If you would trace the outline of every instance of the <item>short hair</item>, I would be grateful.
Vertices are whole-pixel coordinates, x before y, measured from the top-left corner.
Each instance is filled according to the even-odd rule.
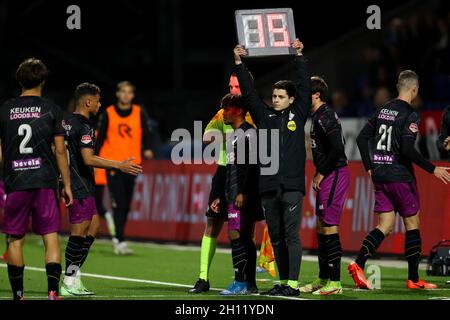
[[[405,90],[410,89],[413,85],[418,84],[419,78],[419,77],[414,71],[410,70],[404,70],[400,74],[399,73],[397,86],[399,91],[401,90]]]
[[[19,66],[16,72],[16,79],[21,86],[25,89],[31,89],[36,87],[46,80],[48,75],[48,70],[44,63],[40,60],[35,58],[28,58],[23,61]]]
[[[86,83],[82,83],[76,87],[75,94],[74,93],[75,103],[77,104],[81,98],[87,95],[91,95],[94,96],[101,93],[100,89],[97,85],[90,83],[84,82]]]
[[[130,81],[122,81],[117,84],[117,91],[120,91],[122,88],[127,86],[132,88],[133,92],[137,89],[136,88]]]
[[[294,84],[292,81],[288,80],[281,80],[277,82],[272,86],[272,90],[277,89],[284,89],[287,93],[289,97],[295,97],[296,93],[296,89]]]
[[[312,76],[311,79],[311,94],[320,93],[320,99],[325,102],[328,96],[328,86],[324,79],[322,77],[318,76]]]
[[[221,102],[221,106],[222,108],[229,107],[233,107],[238,108],[243,110],[243,115],[245,116],[247,109],[245,106],[244,101],[241,94],[234,94],[228,93],[222,98]]]

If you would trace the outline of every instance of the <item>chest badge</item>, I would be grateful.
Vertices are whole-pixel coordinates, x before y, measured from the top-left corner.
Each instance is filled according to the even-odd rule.
[[[292,120],[294,118],[295,114],[293,114],[290,110],[289,115],[289,120]]]
[[[291,131],[295,131],[297,129],[296,124],[296,122],[292,120],[287,123],[287,128]]]

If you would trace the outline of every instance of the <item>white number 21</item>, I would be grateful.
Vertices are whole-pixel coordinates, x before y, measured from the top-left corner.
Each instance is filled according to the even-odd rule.
[[[388,126],[384,124],[382,124],[379,129],[379,134],[381,134],[381,137],[377,145],[377,150],[380,150],[391,151],[392,131],[392,126]]]

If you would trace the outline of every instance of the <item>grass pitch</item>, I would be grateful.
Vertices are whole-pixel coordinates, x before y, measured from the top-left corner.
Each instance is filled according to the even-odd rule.
[[[65,299],[138,300],[191,300],[200,299],[205,300],[216,299],[263,300],[279,298],[254,295],[234,297],[221,297],[217,291],[226,287],[233,280],[233,271],[229,252],[216,252],[211,269],[210,282],[213,289],[208,293],[200,295],[187,294],[187,290],[197,281],[200,252],[198,248],[139,243],[130,243],[130,247],[136,252],[131,256],[116,256],[109,241],[99,240],[94,243],[87,261],[83,267],[83,282],[88,289],[95,292],[97,296],[67,298]],[[346,270],[348,264],[342,263],[341,271],[344,290],[342,295],[319,297],[308,294],[302,294],[297,299],[348,300],[409,300],[450,299],[450,285],[445,284],[448,278],[442,277],[426,277],[424,270],[420,272],[421,277],[439,285],[439,289],[426,291],[411,290],[405,289],[407,270],[403,268],[381,267],[381,289],[370,291],[357,290]],[[26,267],[24,276],[25,298],[30,300],[39,299],[46,299],[46,280],[43,257],[44,248],[39,238],[34,236],[28,236],[24,250]],[[317,262],[303,261],[301,269],[300,281],[303,285],[317,277]],[[5,264],[0,262],[0,300],[11,299],[10,287]],[[258,286],[261,291],[272,287],[274,280],[266,273],[258,273]],[[63,258],[67,238],[62,238],[61,245]]]

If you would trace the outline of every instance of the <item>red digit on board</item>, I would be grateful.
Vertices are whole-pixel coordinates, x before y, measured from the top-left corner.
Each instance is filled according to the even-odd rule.
[[[270,39],[270,45],[273,47],[290,47],[290,41],[289,32],[287,28],[286,14],[267,14],[266,17],[267,17]],[[281,25],[276,27],[274,25],[274,21],[281,21]],[[279,39],[276,38],[279,37]]]
[[[246,48],[265,48],[265,41],[262,15],[243,15],[243,20],[245,36],[245,44]]]

